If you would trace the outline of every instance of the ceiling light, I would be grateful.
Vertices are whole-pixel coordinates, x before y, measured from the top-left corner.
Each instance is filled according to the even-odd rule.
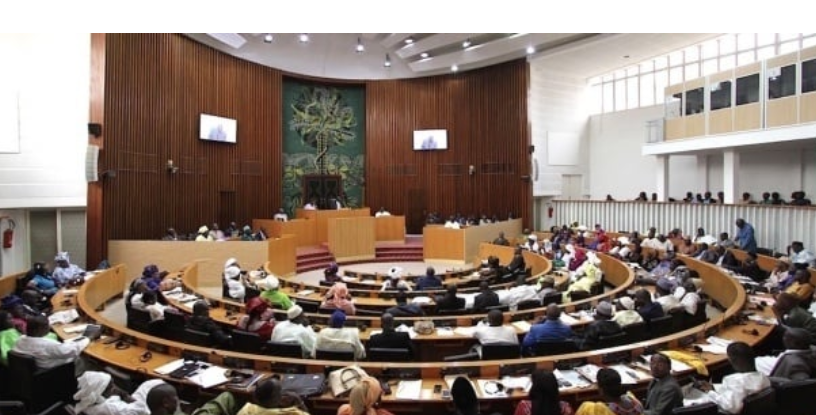
[[[273,35],[270,33],[268,33],[264,35],[263,41],[266,43],[271,43],[273,40]]]
[[[406,45],[410,45],[413,44],[414,40],[412,37],[409,37],[405,39],[404,42]]]
[[[422,52],[420,55],[421,58],[423,59],[427,59],[430,55],[426,52]]]
[[[305,43],[309,42],[309,34],[305,33],[301,33],[298,38],[301,43]]]
[[[356,51],[357,53],[361,53],[364,52],[365,48],[361,40],[362,39],[358,37],[357,40]]]
[[[456,64],[453,64],[451,67],[452,72],[457,72],[459,68],[458,67]]]
[[[527,55],[535,53],[535,49],[534,46],[528,46],[526,50]]]
[[[470,47],[472,43],[470,39],[471,38],[468,38],[462,43],[462,47],[465,48],[466,48]]]
[[[391,67],[391,63],[389,54],[387,53],[386,52],[385,60],[383,65],[385,66],[383,67],[389,68]]]

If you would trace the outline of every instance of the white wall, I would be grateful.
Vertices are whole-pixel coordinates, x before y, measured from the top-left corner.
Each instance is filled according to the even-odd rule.
[[[61,207],[85,207],[87,187],[84,176],[85,154],[88,137],[87,132],[90,79],[90,34],[60,33],[56,38],[54,34],[0,34],[0,56],[4,57],[0,77],[0,101],[8,103],[10,95],[19,96],[19,114],[0,118],[0,123],[5,126],[16,121],[19,125],[19,152],[11,154],[0,154],[0,208]]]
[[[530,62],[531,75],[529,101],[529,116],[532,134],[532,142],[535,147],[533,157],[538,166],[538,180],[535,180],[535,165],[534,172],[533,192],[534,196],[543,196],[560,195],[562,187],[561,176],[566,174],[583,176],[583,194],[588,194],[588,153],[586,149],[586,130],[588,115],[586,108],[586,99],[587,89],[586,80],[550,70],[544,59]],[[548,163],[548,137],[551,133],[574,137],[579,153],[578,163],[574,165],[552,165]]]
[[[30,268],[28,245],[29,245],[27,215],[25,210],[11,209],[0,209],[0,217],[10,217],[16,224],[14,231],[13,246],[10,248],[0,248],[0,275],[5,275],[26,270]],[[4,219],[0,221],[0,236],[9,226],[8,220]]]

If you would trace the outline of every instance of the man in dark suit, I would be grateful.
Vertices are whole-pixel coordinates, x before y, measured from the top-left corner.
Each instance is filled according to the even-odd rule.
[[[648,386],[646,402],[644,406],[644,415],[671,415],[674,408],[683,407],[683,393],[678,383],[670,374],[671,366],[671,362],[668,357],[659,353],[657,353],[651,356],[650,364],[650,368],[653,379]]]
[[[371,335],[367,344],[369,351],[373,348],[391,348],[408,349],[413,353],[413,347],[412,342],[408,333],[395,331],[394,326],[394,317],[388,313],[384,313],[381,318],[382,333],[380,333]]]
[[[442,286],[442,281],[435,273],[435,269],[432,267],[428,267],[426,270],[426,275],[418,279],[416,289],[419,291],[424,290],[428,290],[441,289],[443,285]]]
[[[490,287],[488,281],[484,280],[480,283],[480,294],[477,295],[474,300],[474,310],[481,312],[485,311],[487,307],[498,306],[499,304],[499,300],[498,296]]]
[[[424,316],[424,312],[420,306],[415,304],[407,304],[407,296],[404,290],[399,290],[396,296],[396,301],[397,305],[386,310],[387,313],[395,317],[417,317]]]
[[[783,340],[786,350],[779,355],[775,365],[770,373],[770,377],[775,378],[780,381],[793,380],[803,380],[812,378],[816,373],[816,357],[810,349],[810,335],[805,329],[789,327],[784,331]]]
[[[445,295],[436,297],[435,301],[437,307],[437,311],[444,310],[454,310],[463,309],[465,306],[465,299],[456,296],[457,292],[457,288],[455,284],[449,284],[447,287],[447,291]]]

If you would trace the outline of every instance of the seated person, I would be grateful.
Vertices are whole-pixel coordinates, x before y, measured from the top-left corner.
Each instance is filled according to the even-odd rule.
[[[411,286],[407,282],[402,279],[402,269],[398,267],[391,267],[388,272],[389,279],[385,280],[381,288],[381,291],[392,290],[399,290],[412,291]]]
[[[267,303],[258,297],[254,297],[246,303],[246,315],[242,316],[236,325],[236,327],[242,330],[258,334],[261,340],[265,342],[270,339],[275,326],[275,322],[272,311]]]
[[[285,211],[284,208],[280,207],[278,211],[273,217],[274,221],[287,222],[288,220],[288,215]]]
[[[574,249],[571,253],[571,258],[568,262],[567,260],[562,258],[565,262],[568,270],[571,271],[577,271],[587,260],[587,252],[583,250]]]
[[[338,265],[333,261],[324,271],[324,281],[333,284],[337,282],[342,282],[342,277],[338,275],[339,269]]]
[[[484,321],[480,321],[474,328],[472,336],[480,341],[480,345],[501,343],[508,344],[519,344],[518,336],[514,327],[504,324],[503,312],[494,309],[487,313],[487,325]],[[481,357],[481,347],[475,345],[474,349]]]
[[[399,290],[395,298],[397,305],[386,310],[386,313],[390,314],[395,317],[415,317],[424,316],[425,314],[421,307],[419,305],[407,302],[407,295],[404,290]]]
[[[492,281],[496,280],[500,277],[507,273],[506,269],[501,266],[499,258],[494,256],[489,256],[485,265],[484,263],[482,267],[479,271],[480,277],[481,278],[487,281]]]
[[[601,392],[604,403],[597,403],[586,401],[578,408],[577,414],[603,413],[607,413],[611,415],[630,415],[643,414],[644,409],[641,403],[633,395],[624,393],[622,386],[622,381],[619,372],[613,369],[607,368],[601,368],[597,373],[596,377],[598,386]],[[593,412],[588,407],[593,404],[606,406],[608,413],[602,410]]]
[[[315,199],[313,198],[312,198],[304,205],[303,209],[306,210],[317,210],[317,203]]]
[[[72,409],[78,414],[91,415],[149,415],[150,411],[146,401],[149,391],[161,384],[166,384],[161,379],[154,379],[143,382],[132,396],[117,387],[112,380],[112,376],[106,372],[86,371],[77,380],[78,389],[74,397],[77,402]]]
[[[676,297],[672,295],[672,294],[675,287],[668,278],[659,278],[655,287],[655,302],[659,304],[665,313],[669,313],[681,306]]]
[[[147,291],[143,294],[142,299],[144,306],[144,310],[149,312],[151,321],[156,321],[164,319],[164,311],[168,308],[172,308],[159,303],[158,300],[158,295],[156,291]]]
[[[69,282],[79,279],[85,275],[85,271],[74,264],[71,264],[68,252],[60,252],[55,256],[56,266],[52,274],[53,280],[55,281],[56,285],[61,287],[69,284]]]
[[[815,288],[810,282],[810,272],[806,269],[800,268],[795,271],[794,276],[795,279],[793,284],[788,287],[785,292],[792,295],[797,298],[800,303],[805,303],[809,304],[811,302]]]
[[[720,256],[716,244],[710,244],[702,243],[698,252],[696,259],[708,263],[713,264],[717,264],[719,260]]]
[[[804,248],[803,242],[798,241],[793,241],[787,250],[791,263],[801,263],[805,264],[809,267],[816,267],[816,256],[812,253]]]
[[[187,322],[187,328],[210,334],[210,340],[219,347],[223,347],[229,345],[231,339],[229,335],[225,333],[217,323],[211,319],[209,314],[210,308],[207,302],[202,300],[194,302],[192,316]]]
[[[724,232],[720,234],[719,239],[717,242],[717,245],[725,249],[736,248],[738,248],[735,242],[729,238],[728,232]]]
[[[498,236],[492,243],[495,245],[508,246],[510,245],[509,241],[505,238],[505,233],[502,231],[500,231]]]
[[[7,366],[7,360],[8,352],[13,349],[17,342],[22,337],[22,333],[17,328],[12,319],[12,315],[3,309],[0,313],[0,366]],[[45,337],[55,341],[59,341],[58,337],[53,333],[49,333]]]
[[[454,216],[450,216],[448,220],[444,223],[444,227],[446,228],[455,229],[460,229],[460,223],[456,220]]]
[[[29,273],[31,277],[27,285],[27,287],[31,288],[39,292],[48,297],[53,296],[59,289],[57,283],[49,271],[46,264],[38,262],[34,264]]]
[[[145,305],[143,301],[143,297],[144,293],[148,291],[147,284],[141,279],[135,279],[132,284],[126,297],[126,305],[132,308],[140,310],[145,310]]]
[[[166,272],[160,272],[157,266],[153,264],[145,266],[142,273],[141,280],[145,282],[148,290],[157,291],[160,287],[161,283],[163,279],[167,274]]]
[[[810,335],[810,340],[811,344],[816,344],[816,318],[807,310],[799,306],[799,302],[798,298],[790,294],[783,292],[778,295],[775,302],[772,307],[775,316],[780,326],[785,328],[792,327],[805,329]]]
[[[223,274],[228,293],[229,298],[242,302],[243,302],[246,294],[245,273],[241,270],[240,266],[235,258],[229,258],[226,262]]]
[[[240,236],[241,241],[253,241],[255,240],[255,236],[252,231],[251,227],[249,225],[245,225],[242,229]]]
[[[81,353],[90,343],[90,339],[83,337],[61,343],[48,335],[50,331],[50,326],[47,317],[43,316],[34,316],[28,319],[27,326],[27,333],[19,339],[12,350],[18,353],[34,357],[36,364],[39,369],[49,369],[73,362],[79,357]]]
[[[765,374],[771,378],[772,383],[782,383],[789,380],[804,380],[813,378],[816,373],[816,357],[810,348],[810,335],[805,329],[789,327],[784,329],[783,340],[785,350],[777,356],[762,356],[755,359],[757,370]]]
[[[196,242],[211,242],[215,240],[212,235],[209,228],[205,225],[202,225],[198,230],[197,235],[195,239]]]
[[[533,325],[528,333],[526,334],[522,343],[522,351],[526,354],[531,354],[534,346],[538,343],[555,342],[567,341],[573,339],[573,333],[570,326],[566,325],[560,320],[561,310],[556,304],[548,304],[546,312],[546,319],[542,322]]]
[[[573,410],[571,406],[568,402],[560,400],[559,387],[557,379],[553,372],[545,369],[536,369],[531,376],[531,384],[527,399],[521,400],[512,415],[537,415],[541,414],[556,415],[573,415]],[[478,413],[478,400],[475,396],[475,392],[472,392],[476,410],[473,412],[461,412],[462,415]],[[471,382],[464,378],[456,378],[464,385],[470,387]]]
[[[539,253],[540,249],[538,242],[537,243],[538,238],[536,234],[531,233],[527,236],[527,240],[521,247],[524,249],[535,253]]]
[[[304,357],[310,357],[314,355],[316,339],[317,335],[309,324],[309,321],[303,313],[303,309],[298,305],[294,305],[287,310],[288,321],[277,322],[272,332],[271,341],[285,343],[296,343],[301,345],[302,351]]]
[[[474,299],[473,307],[475,311],[481,312],[485,311],[488,307],[499,306],[499,299],[498,294],[492,290],[488,282],[484,280],[480,282],[480,292]]]
[[[696,255],[698,251],[698,247],[692,242],[691,237],[687,236],[683,240],[682,244],[679,246],[678,251],[679,254],[688,256],[692,256],[692,257]]]
[[[675,298],[679,300],[679,307],[683,309],[688,314],[693,316],[697,313],[698,307],[702,300],[697,291],[697,288],[692,280],[686,280],[683,284],[675,289],[673,295]]]
[[[789,279],[790,261],[787,257],[783,257],[778,259],[767,280],[765,281],[764,286],[770,290],[774,290],[778,288],[781,281]]]
[[[526,266],[525,261],[522,254],[522,248],[518,246],[515,250],[513,258],[506,268],[507,273],[515,274],[522,273],[526,271]]]
[[[435,273],[435,269],[429,265],[426,270],[426,276],[420,277],[417,281],[417,290],[421,291],[424,290],[432,290],[441,289],[443,285],[441,280]]]
[[[348,315],[356,315],[356,308],[353,303],[352,298],[345,283],[341,282],[337,282],[327,291],[326,298],[321,305],[320,308],[337,309],[341,310]]]
[[[694,243],[701,245],[703,244],[708,245],[712,245],[717,243],[717,239],[711,235],[706,234],[704,228],[698,228],[696,235],[693,240]]]
[[[359,335],[359,329],[356,327],[343,327],[347,316],[340,310],[335,310],[331,316],[329,322],[329,327],[323,329],[317,334],[315,350],[350,351],[354,352],[355,359],[361,360],[365,358],[365,349],[360,340]]]
[[[590,252],[589,256],[582,266],[576,271],[574,276],[575,280],[567,289],[564,293],[564,300],[568,302],[570,293],[574,291],[582,291],[591,292],[592,287],[596,282],[600,282],[602,277],[602,272],[599,267],[601,261],[595,254]],[[579,253],[583,251],[578,251]]]
[[[635,301],[631,298],[627,296],[623,296],[617,300],[619,306],[612,320],[619,324],[622,327],[637,323],[644,322],[643,317],[635,309]]]
[[[161,239],[163,241],[176,241],[181,240],[181,239],[176,231],[173,227],[168,227],[165,234]]]
[[[254,389],[252,402],[247,402],[236,415],[309,415],[306,406],[298,395],[288,392],[283,392],[281,382],[279,379],[273,376],[261,380]]]
[[[272,307],[279,308],[283,310],[287,310],[294,304],[287,294],[279,290],[280,282],[278,278],[272,275],[270,275],[256,283],[257,287],[263,291],[260,296],[260,297],[269,303]]]
[[[375,217],[377,217],[390,216],[391,214],[383,207],[382,207],[375,213]]]
[[[732,342],[727,348],[728,358],[735,372],[722,378],[722,384],[712,385],[704,381],[700,385],[700,389],[706,392],[705,399],[717,404],[720,412],[728,414],[739,414],[742,410],[745,397],[771,387],[770,380],[763,374],[756,370],[754,351],[749,345],[743,342]]]
[[[446,294],[442,296],[437,296],[435,299],[436,307],[437,311],[450,310],[457,310],[465,308],[466,299],[457,297],[457,286],[454,284],[449,284],[447,287]]]
[[[581,348],[585,350],[591,349],[601,345],[599,343],[600,336],[610,336],[622,332],[621,326],[616,322],[612,320],[614,314],[612,305],[606,301],[600,301],[595,310],[594,321],[588,325],[584,331],[581,344]]]
[[[381,322],[382,332],[371,335],[367,344],[369,351],[373,348],[384,348],[407,349],[413,353],[413,345],[409,333],[405,332],[396,332],[395,325],[394,316],[387,312],[381,316]]]
[[[546,296],[556,293],[557,291],[555,288],[555,280],[553,276],[549,275],[545,275],[540,277],[537,284],[538,292],[538,296],[542,299]]]

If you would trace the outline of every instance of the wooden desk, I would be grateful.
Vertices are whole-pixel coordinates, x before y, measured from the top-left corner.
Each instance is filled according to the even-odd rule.
[[[327,220],[328,247],[335,257],[338,262],[344,262],[368,260],[372,260],[376,257],[375,246],[375,218],[371,217],[357,216],[359,217],[337,218],[332,218]]]
[[[11,274],[0,277],[0,298],[4,297],[15,292],[17,285],[17,281],[25,276],[27,272],[18,272],[20,273]]]
[[[405,216],[390,216],[375,217],[375,237],[377,242],[388,242],[392,241],[405,242]]]
[[[294,235],[296,247],[309,247],[319,245],[320,243],[317,238],[316,227],[316,222],[304,219],[295,219],[284,222],[278,221],[271,219],[253,219],[252,224],[253,230],[263,229],[268,236],[279,238],[289,234]]]
[[[440,260],[451,261],[472,262],[479,254],[479,250],[482,243],[491,242],[503,231],[510,238],[521,233],[521,219],[515,219],[490,224],[475,226],[470,226],[460,229],[452,229],[439,225],[427,225],[423,229],[424,257],[426,261]]]
[[[353,209],[327,210],[305,210],[301,208],[296,208],[296,219],[306,219],[315,221],[315,231],[316,245],[321,243],[328,242],[328,220],[335,218],[345,218],[363,216],[371,218],[370,209],[366,207],[365,208]]]

